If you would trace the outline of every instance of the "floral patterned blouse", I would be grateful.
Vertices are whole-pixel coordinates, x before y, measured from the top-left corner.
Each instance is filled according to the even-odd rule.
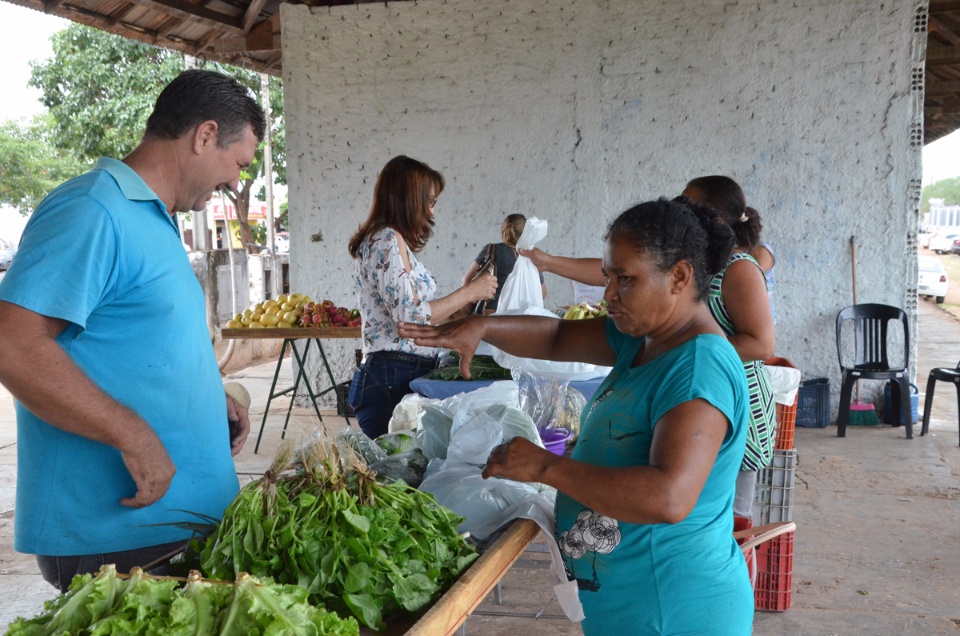
[[[361,244],[354,262],[357,300],[362,320],[362,349],[364,355],[379,351],[396,351],[434,357],[438,351],[434,348],[417,346],[412,340],[398,336],[397,323],[402,322],[430,323],[431,317],[430,301],[436,297],[437,287],[436,280],[408,248],[408,254],[411,270],[409,274],[405,271],[394,229],[384,228],[366,237]]]

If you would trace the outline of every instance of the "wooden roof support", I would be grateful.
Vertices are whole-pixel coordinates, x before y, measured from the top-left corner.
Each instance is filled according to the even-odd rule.
[[[960,45],[933,45],[927,48],[926,59],[927,66],[936,65],[955,65],[960,64]]]
[[[946,81],[927,83],[925,89],[925,94],[932,97],[937,96],[947,96],[955,94],[960,94],[960,80],[954,80],[952,81]]]
[[[242,24],[244,33],[249,33],[255,23],[266,0],[252,0],[243,17]]]
[[[182,0],[137,0],[137,4],[163,13],[193,22],[199,22],[215,28],[220,28],[238,35],[243,34],[243,27],[240,18],[207,9],[206,7],[189,3]]]
[[[219,53],[263,51],[272,51],[281,49],[280,16],[276,14],[256,25],[246,37],[224,37],[214,43],[214,50]]]

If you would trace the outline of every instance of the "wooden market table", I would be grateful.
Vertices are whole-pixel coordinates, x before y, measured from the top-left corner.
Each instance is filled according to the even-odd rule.
[[[285,436],[297,390],[302,382],[305,387],[319,418],[323,420],[316,398],[334,390],[339,409],[349,427],[350,423],[343,397],[336,391],[337,385],[323,347],[323,339],[355,339],[361,337],[361,327],[329,327],[324,328],[255,328],[223,329],[220,336],[224,339],[283,339],[282,345],[264,412],[254,452],[258,451],[272,400],[289,393],[291,394],[281,438]],[[305,364],[312,342],[316,345],[331,385],[316,393],[306,373]],[[298,367],[293,385],[277,392],[276,387],[285,353],[289,345]],[[298,348],[298,341],[305,341],[302,348]]]
[[[475,609],[506,574],[520,556],[540,533],[541,529],[533,520],[517,519],[500,536],[420,618],[413,622],[390,624],[385,630],[378,632],[361,627],[361,636],[448,636],[455,634]]]

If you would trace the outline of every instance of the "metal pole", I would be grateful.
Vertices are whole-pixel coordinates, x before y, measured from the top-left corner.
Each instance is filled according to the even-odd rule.
[[[273,177],[271,131],[271,116],[269,86],[269,76],[265,72],[261,76],[261,93],[267,124],[263,150],[264,162],[265,195],[267,211],[267,244],[268,250],[271,255],[275,254],[274,218],[273,183]]]

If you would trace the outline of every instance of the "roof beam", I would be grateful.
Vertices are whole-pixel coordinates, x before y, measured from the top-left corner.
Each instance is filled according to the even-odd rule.
[[[944,12],[960,11],[960,0],[932,0],[929,5],[929,14]]]
[[[951,81],[943,81],[927,83],[925,89],[925,95],[930,96],[948,96],[954,94],[960,94],[960,80],[955,80]]]
[[[244,33],[249,33],[259,15],[260,12],[266,1],[267,0],[252,0],[245,13],[242,20],[242,25]]]
[[[156,30],[156,37],[158,41],[166,37],[177,27],[183,23],[183,19],[171,16],[166,19]]]
[[[926,65],[947,65],[960,64],[960,46],[954,45],[935,45],[928,47],[926,55]]]
[[[216,28],[220,28],[238,35],[243,34],[243,25],[239,18],[208,9],[200,5],[196,5],[180,0],[137,0],[136,4],[173,16],[192,22],[198,22]]]
[[[267,51],[281,50],[280,18],[279,14],[276,14],[261,22],[244,37],[225,37],[218,40],[214,43],[214,50],[219,53],[234,52]]]

